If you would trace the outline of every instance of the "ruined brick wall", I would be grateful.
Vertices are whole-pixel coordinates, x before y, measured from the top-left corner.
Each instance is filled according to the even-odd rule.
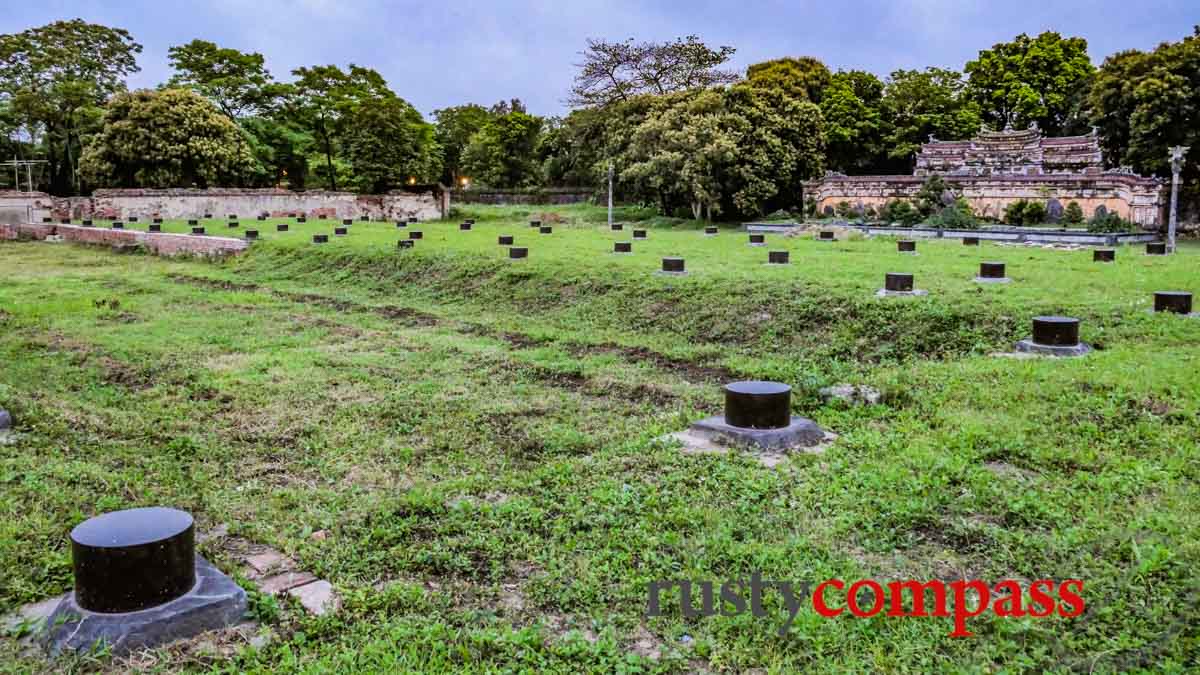
[[[582,188],[550,188],[542,190],[492,190],[484,189],[454,190],[455,202],[496,205],[554,205],[584,203],[591,201],[595,194],[594,190]]]
[[[11,190],[0,191],[0,223],[14,223],[41,222],[42,218],[52,216],[54,207],[54,199],[45,193],[37,192],[22,192]]]
[[[278,189],[239,189],[97,190],[88,200],[74,199],[64,201],[60,217],[110,219],[127,218],[132,215],[147,219],[157,216],[167,219],[199,218],[208,213],[220,219],[232,214],[246,220],[264,212],[276,218],[295,213],[311,217],[356,218],[365,215],[375,219],[393,220],[414,217],[420,220],[443,218],[448,207],[441,191],[432,186],[422,190],[394,191],[385,195],[358,195],[353,193],[324,191],[294,192]]]
[[[61,236],[64,241],[86,244],[108,246],[140,246],[157,255],[170,256],[186,255],[207,257],[231,255],[245,250],[250,245],[247,241],[233,238],[212,236],[197,236],[184,234],[150,233],[132,230],[117,230],[66,225],[32,223],[28,224],[0,224],[0,240],[44,240],[49,236]]]
[[[1000,219],[1008,205],[1021,199],[1045,203],[1055,198],[1064,206],[1076,200],[1088,218],[1100,206],[1148,229],[1157,229],[1165,222],[1164,207],[1169,196],[1162,185],[1151,179],[1119,174],[979,177],[942,176],[948,186],[967,200],[979,216]],[[805,195],[816,199],[819,211],[843,201],[856,205],[879,207],[895,199],[914,199],[926,179],[919,176],[834,176],[804,184]]]

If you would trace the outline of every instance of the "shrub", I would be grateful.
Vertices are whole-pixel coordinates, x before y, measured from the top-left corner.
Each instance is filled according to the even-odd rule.
[[[856,214],[854,209],[850,203],[846,201],[840,201],[836,206],[835,213],[838,218],[849,219],[856,217]]]
[[[1020,199],[1009,204],[1004,211],[1004,222],[1009,225],[1017,226],[1025,224],[1025,212],[1030,202],[1024,199]]]
[[[1047,216],[1047,210],[1044,204],[1034,201],[1030,201],[1026,203],[1023,212],[1023,220],[1025,225],[1038,225],[1046,222]]]
[[[944,208],[951,205],[946,203],[948,199],[946,195],[948,188],[941,176],[935,174],[928,177],[916,195],[915,206],[922,215],[927,217],[938,213]]]
[[[963,198],[958,198],[953,205],[947,206],[931,219],[931,223],[940,227],[956,229],[977,229],[979,224],[969,203]]]
[[[907,226],[911,226],[920,223],[923,219],[922,214],[907,201],[897,200],[891,204],[890,215],[892,220]]]
[[[1087,228],[1089,232],[1102,233],[1126,232],[1135,228],[1132,223],[1123,219],[1114,212],[1104,212],[1096,214],[1089,222]]]
[[[1084,220],[1084,216],[1081,206],[1075,201],[1071,201],[1065,208],[1063,218],[1063,222],[1070,224],[1081,224]]]

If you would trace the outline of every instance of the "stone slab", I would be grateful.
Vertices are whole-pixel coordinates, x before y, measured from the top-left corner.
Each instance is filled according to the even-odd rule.
[[[909,291],[891,291],[881,288],[874,294],[878,297],[909,297],[924,296],[928,294],[928,290],[916,289]]]
[[[978,283],[992,283],[1005,284],[1011,282],[1011,278],[1005,277],[995,278],[997,277],[985,277],[975,276],[974,281]]]
[[[7,430],[12,427],[12,418],[10,413],[6,410],[0,408],[0,431]]]
[[[665,438],[680,443],[685,454],[726,454],[742,452],[743,448],[730,447],[726,445],[717,443],[707,437],[699,435],[691,430],[668,434]],[[783,450],[754,450],[750,453],[759,463],[768,468],[773,468],[786,461],[789,457],[797,452],[816,455],[823,454],[833,442],[837,439],[837,435],[825,431],[823,442],[816,445]]]
[[[278,569],[283,569],[292,567],[291,562],[281,553],[273,550],[269,550],[264,552],[247,557],[245,561],[253,570],[257,574],[262,575]]]
[[[296,587],[311,583],[317,580],[315,576],[307,572],[299,571],[301,572],[285,572],[268,578],[258,583],[261,592],[273,595],[277,595],[291,590]]]
[[[817,445],[825,439],[825,432],[812,421],[806,418],[792,416],[789,426],[776,429],[754,429],[738,427],[727,424],[723,416],[713,416],[694,423],[689,427],[689,432],[719,444],[734,447],[746,447],[764,450],[780,450]]]
[[[288,594],[298,599],[301,604],[309,613],[319,616],[338,609],[340,603],[330,583],[324,580],[317,580],[290,590]]]
[[[1082,342],[1076,345],[1062,346],[1043,345],[1034,343],[1031,339],[1027,338],[1018,342],[1015,346],[1017,352],[1059,357],[1076,357],[1085,355],[1092,351],[1090,346]]]
[[[121,613],[96,613],[80,608],[75,601],[74,592],[65,596],[48,620],[42,643],[53,656],[64,651],[86,651],[99,642],[107,645],[114,655],[122,655],[138,649],[150,648],[175,640],[194,636],[205,631],[228,627],[239,623],[248,608],[246,592],[226,575],[200,556],[196,556],[196,585],[186,594],[160,606],[140,611]]]

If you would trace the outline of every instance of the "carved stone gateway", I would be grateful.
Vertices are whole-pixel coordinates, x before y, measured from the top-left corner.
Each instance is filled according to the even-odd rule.
[[[1140,176],[1128,170],[1105,170],[1097,135],[1045,138],[1038,129],[992,131],[984,128],[974,139],[949,141],[933,140],[920,146],[913,175],[849,176],[832,173],[803,185],[805,193],[815,198],[817,210],[830,216],[840,201],[878,209],[892,200],[914,200],[928,176],[937,175],[979,215],[999,219],[1010,204],[1021,199],[1045,205],[1051,222],[1073,201],[1089,214],[1101,207],[1148,229],[1163,224],[1164,186],[1159,179]]]

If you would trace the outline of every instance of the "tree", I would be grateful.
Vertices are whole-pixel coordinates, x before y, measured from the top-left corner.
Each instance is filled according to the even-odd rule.
[[[292,70],[297,79],[292,85],[292,95],[288,102],[289,116],[301,126],[311,132],[325,160],[325,175],[330,190],[337,190],[337,170],[334,163],[335,148],[344,114],[358,102],[371,98],[394,96],[381,75],[373,70],[351,64],[348,73],[333,65],[305,67]]]
[[[550,118],[545,121],[544,130],[538,141],[535,153],[542,165],[543,176],[549,184],[561,186],[596,186],[601,184],[607,163],[604,153],[605,127],[608,111],[601,109],[587,108],[573,111],[564,118]]]
[[[259,115],[269,111],[286,89],[275,81],[265,68],[263,55],[256,53],[244,53],[235,49],[218,47],[215,43],[197,39],[185,45],[172,47],[168,49],[169,61],[176,72],[167,83],[167,87],[187,87],[206,97],[231,119],[235,120],[252,115]]]
[[[457,185],[463,174],[462,162],[463,154],[472,137],[484,127],[493,117],[482,105],[468,104],[441,109],[434,112],[435,122],[435,138],[442,150],[443,160],[442,180],[448,185]]]
[[[1191,35],[1178,42],[1163,43],[1150,53],[1133,50],[1121,52],[1108,57],[1097,72],[1088,99],[1093,124],[1098,127],[1102,147],[1109,162],[1116,165],[1129,165],[1139,172],[1169,176],[1168,148],[1177,145],[1200,147],[1200,27],[1196,27]],[[1185,163],[1184,182],[1193,186],[1200,177],[1196,161]]]
[[[117,95],[109,103],[102,130],[88,146],[81,161],[81,170],[92,183],[106,187],[135,188],[206,187],[225,184],[251,169],[254,160],[241,142],[239,129],[210,102],[192,91],[183,89],[166,89],[157,91],[143,90]]]
[[[434,140],[434,130],[411,105],[397,97],[376,97],[361,101],[347,111],[342,120],[343,154],[353,169],[355,186],[361,192],[379,194],[400,186],[412,180],[424,182],[434,177],[440,168],[440,153]]]
[[[1063,222],[1070,224],[1081,224],[1084,220],[1084,215],[1081,206],[1075,201],[1069,202],[1065,208],[1063,216]]]
[[[892,73],[884,88],[883,107],[891,128],[885,137],[885,145],[889,147],[888,156],[894,159],[907,161],[910,169],[915,152],[932,136],[945,140],[968,138],[977,132],[981,124],[978,105],[963,95],[964,84],[960,72],[931,67],[923,71],[897,70]]]
[[[125,89],[125,76],[138,71],[136,56],[143,48],[124,30],[75,20],[53,23],[14,34],[0,35],[0,97],[6,100],[16,118],[27,128],[31,138],[42,133],[48,164],[51,192],[64,194],[82,191],[78,168],[83,136],[94,130],[92,124],[100,118],[99,109],[110,96]]]
[[[523,112],[515,111],[492,119],[478,132],[473,136],[463,155],[464,169],[478,182],[491,187],[502,188],[528,187],[537,184],[540,179],[539,165],[534,155],[534,151],[542,126],[542,119]]]
[[[887,164],[887,154],[884,141],[888,128],[884,117],[883,104],[884,83],[872,74],[862,71],[839,72],[833,76],[829,84],[825,87],[820,106],[825,128],[827,164],[845,173],[863,173],[882,172]]]
[[[758,88],[748,83],[729,88],[724,95],[728,111],[744,120],[733,167],[727,180],[728,197],[738,213],[749,215],[760,215],[771,210],[795,208],[803,204],[802,181],[817,177],[824,168],[825,136],[820,108],[807,100],[793,97],[780,90]]]
[[[1022,33],[1010,42],[996,44],[989,50],[981,50],[977,59],[968,62],[964,68],[968,76],[967,95],[980,106],[984,120],[999,128],[1011,124],[1022,128],[1034,122],[1049,135],[1060,135],[1067,129],[1077,129],[1083,120],[1077,93],[1086,87],[1094,69],[1087,54],[1087,41],[1082,38],[1063,38],[1058,32],[1046,31],[1034,38]]]
[[[831,82],[833,78],[828,68],[819,60],[813,57],[785,57],[750,65],[747,70],[747,83],[759,88],[778,89],[795,99],[821,103],[824,92]]]
[[[660,43],[650,42],[637,43],[631,38],[623,42],[588,39],[568,103],[575,107],[603,106],[647,93],[660,95],[696,88],[703,88],[737,81],[738,74],[720,68],[735,52],[734,48],[726,46],[713,49],[701,42],[697,36],[691,35],[669,42]]]

